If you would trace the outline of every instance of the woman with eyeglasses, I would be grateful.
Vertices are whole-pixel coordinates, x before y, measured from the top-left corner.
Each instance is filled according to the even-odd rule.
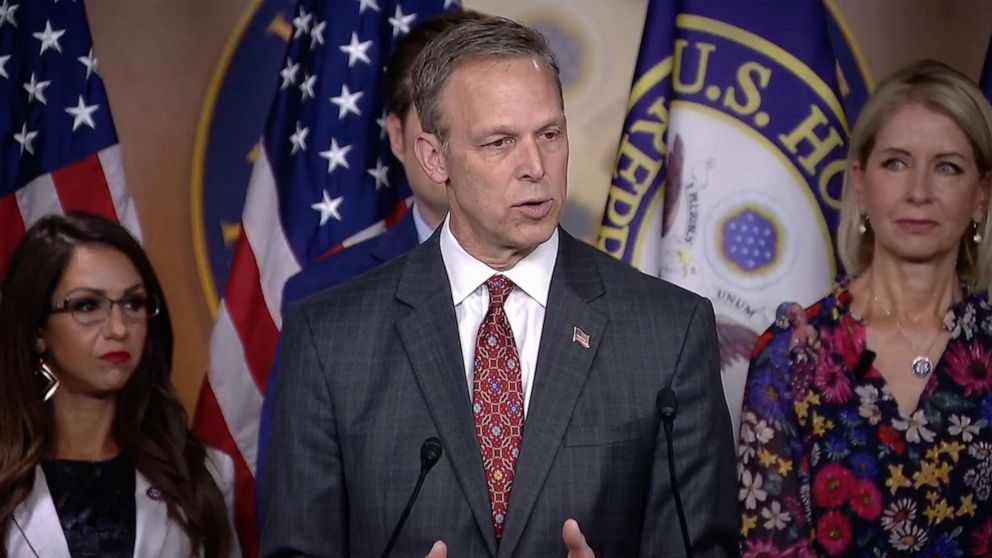
[[[206,450],[187,428],[187,418],[170,381],[173,338],[168,312],[158,280],[143,249],[123,227],[99,217],[76,213],[45,217],[29,228],[13,254],[0,294],[0,533],[0,557],[207,557],[240,555],[229,517],[233,464],[224,454]]]

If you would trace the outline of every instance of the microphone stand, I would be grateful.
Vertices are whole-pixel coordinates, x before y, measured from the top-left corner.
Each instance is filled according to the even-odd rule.
[[[429,437],[423,443],[420,449],[421,459],[421,470],[413,490],[403,510],[399,520],[392,533],[382,554],[382,558],[388,558],[393,548],[415,502],[418,496],[424,481],[428,473],[441,457],[443,453],[442,445],[439,439],[435,437]]]
[[[687,527],[687,523],[676,476],[676,470],[674,456],[674,450],[672,437],[674,421],[678,407],[675,392],[669,387],[665,387],[660,393],[658,399],[658,406],[666,436],[667,453],[670,484],[677,512],[686,558],[693,558],[692,549]]]

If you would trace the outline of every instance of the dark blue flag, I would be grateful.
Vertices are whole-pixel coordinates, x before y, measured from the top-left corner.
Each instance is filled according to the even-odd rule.
[[[777,2],[714,0],[654,0],[650,1],[614,173],[598,239],[598,248],[649,273],[669,280],[711,298],[715,307],[728,405],[734,418],[739,415],[749,353],[758,333],[774,321],[777,304],[787,299],[809,304],[828,292],[837,273],[832,237],[837,224],[849,129],[845,103],[854,111],[867,92],[861,72],[838,70],[860,58],[848,51],[842,64],[834,45],[844,39],[843,27],[821,0]]]

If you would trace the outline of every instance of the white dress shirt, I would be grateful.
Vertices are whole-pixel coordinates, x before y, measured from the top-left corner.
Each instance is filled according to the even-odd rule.
[[[451,288],[469,393],[471,396],[474,371],[474,359],[477,334],[489,306],[489,294],[485,282],[492,275],[500,273],[514,283],[515,287],[504,302],[504,309],[510,324],[521,362],[524,414],[528,411],[551,279],[558,253],[559,234],[556,228],[551,237],[510,269],[502,272],[494,270],[465,251],[450,231],[449,217],[445,217],[440,237],[440,249]]]

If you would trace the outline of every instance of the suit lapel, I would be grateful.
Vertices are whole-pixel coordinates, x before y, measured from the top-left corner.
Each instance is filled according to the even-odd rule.
[[[8,527],[7,540],[7,550],[10,556],[38,556],[44,558],[70,558],[67,542],[50,492],[41,465],[35,467],[35,477],[32,489],[26,499],[14,511],[14,524]]]
[[[173,526],[168,515],[168,509],[164,499],[154,497],[157,491],[141,473],[135,470],[136,533],[134,553],[135,557],[149,557],[160,556],[162,551],[169,531]]]
[[[412,312],[396,324],[422,393],[443,442],[444,456],[450,463],[468,502],[491,555],[496,555],[496,542],[491,520],[491,514],[486,482],[480,453],[474,430],[470,401],[451,294],[438,243],[439,235],[436,231],[432,238],[413,251],[406,262],[397,292],[397,298],[413,307]]]
[[[552,279],[545,316],[530,405],[524,425],[521,451],[514,478],[507,518],[498,556],[511,556],[519,542],[563,438],[575,405],[581,393],[606,326],[606,318],[591,307],[589,302],[602,294],[603,289],[592,254],[582,250],[577,241],[560,229],[561,238],[557,263]],[[576,326],[589,335],[589,348],[572,339]]]

